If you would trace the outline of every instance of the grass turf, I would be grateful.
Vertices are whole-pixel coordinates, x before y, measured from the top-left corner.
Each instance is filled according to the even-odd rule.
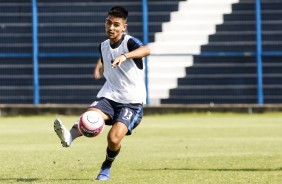
[[[252,114],[201,114],[177,114],[148,116],[144,117],[140,126],[131,135],[123,140],[121,152],[113,165],[111,179],[106,183],[151,184],[205,184],[260,183],[269,184],[282,183],[282,113]],[[53,129],[53,122],[55,115],[46,115],[46,116],[16,117],[0,117],[0,183],[104,183],[106,182],[94,180],[105,157],[107,127],[101,135],[92,139],[83,137],[76,140],[70,148],[62,148]],[[69,129],[78,117],[71,116],[60,116]]]

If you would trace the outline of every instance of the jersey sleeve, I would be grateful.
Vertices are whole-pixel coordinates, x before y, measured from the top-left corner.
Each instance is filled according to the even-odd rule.
[[[128,40],[127,47],[128,45],[128,50],[131,51],[132,51],[140,47],[140,46],[144,46],[142,42],[138,39],[134,37],[132,37]]]
[[[128,41],[127,45],[129,52],[135,50],[140,47],[145,45],[138,39],[134,37],[131,37]],[[143,62],[142,58],[136,58],[132,60],[134,61],[134,62],[139,69],[143,69]]]

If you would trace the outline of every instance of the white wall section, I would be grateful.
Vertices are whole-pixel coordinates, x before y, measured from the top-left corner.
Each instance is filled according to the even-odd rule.
[[[185,76],[185,67],[193,66],[193,57],[191,56],[175,55],[167,56],[167,54],[199,54],[201,46],[208,43],[208,36],[215,33],[216,24],[223,24],[223,15],[232,12],[231,5],[240,1],[238,0],[189,0],[179,2],[179,11],[171,13],[171,21],[162,24],[162,32],[156,33],[155,38],[155,42],[149,44],[152,54],[148,59],[148,66],[149,73],[148,77],[149,81],[149,95],[150,105],[158,105],[161,99],[169,97],[169,89],[177,87],[177,79]],[[166,56],[161,56],[161,54],[166,54]]]

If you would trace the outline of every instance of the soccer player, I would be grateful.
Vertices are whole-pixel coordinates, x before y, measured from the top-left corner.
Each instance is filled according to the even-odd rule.
[[[97,111],[101,117],[105,120],[106,125],[110,125],[111,127],[108,133],[107,138],[106,158],[102,164],[100,172],[95,180],[106,180],[110,179],[110,172],[111,166],[116,157],[119,153],[121,148],[121,142],[124,137],[131,134],[133,129],[137,127],[141,120],[143,115],[143,105],[146,99],[146,91],[144,81],[144,66],[142,58],[150,54],[150,49],[139,40],[125,33],[128,25],[127,24],[128,11],[123,7],[119,6],[115,6],[110,9],[106,18],[105,29],[108,39],[100,44],[99,49],[101,57],[97,67],[102,67],[103,74],[106,80],[105,84],[97,94],[98,100],[93,102],[88,109],[88,111]],[[61,143],[63,147],[69,147],[75,138],[82,136],[78,129],[78,123],[76,122],[69,132],[59,119],[54,120],[54,129],[60,139]],[[95,76],[99,79],[99,74]]]

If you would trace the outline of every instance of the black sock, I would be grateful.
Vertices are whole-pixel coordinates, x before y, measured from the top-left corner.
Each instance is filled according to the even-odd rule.
[[[76,122],[71,129],[70,132],[72,136],[72,140],[77,139],[75,138],[79,137],[83,135],[79,132],[78,127],[78,122]]]
[[[119,154],[120,150],[120,149],[116,151],[112,151],[107,147],[106,153],[107,153],[105,161],[103,163],[102,168],[103,166],[110,167],[111,167],[112,164],[118,154]]]

